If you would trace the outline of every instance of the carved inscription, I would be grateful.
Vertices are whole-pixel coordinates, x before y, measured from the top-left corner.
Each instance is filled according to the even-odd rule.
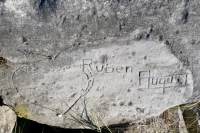
[[[190,73],[178,74],[169,75],[165,76],[161,76],[155,77],[157,76],[151,76],[151,71],[149,70],[147,71],[139,71],[139,87],[142,89],[159,89],[159,88],[163,89],[163,94],[165,90],[164,90],[165,88],[178,87],[182,87],[190,85],[188,83],[188,78],[190,75]]]
[[[83,59],[82,72],[86,72],[84,73],[91,72],[98,72],[113,73],[126,73],[131,72],[131,74],[133,70],[133,66],[115,66],[117,67],[110,66],[106,63],[101,65],[95,65],[92,59]]]
[[[171,75],[161,75],[155,74],[153,70],[141,71],[136,68],[133,66],[116,66],[108,65],[108,62],[105,63],[100,65],[95,64],[93,60],[91,59],[83,59],[82,70],[82,72],[86,73],[90,72],[99,73],[116,73],[121,73],[125,74],[128,73],[134,76],[132,76],[132,77],[135,82],[138,82],[139,90],[147,91],[148,89],[161,90],[160,92],[163,93],[165,92],[165,88],[178,88],[182,87],[189,86],[189,84],[188,80],[191,75],[191,73],[175,73]],[[138,78],[136,79],[137,78],[133,75],[136,75],[138,74]],[[180,93],[180,91],[179,90],[175,91]]]

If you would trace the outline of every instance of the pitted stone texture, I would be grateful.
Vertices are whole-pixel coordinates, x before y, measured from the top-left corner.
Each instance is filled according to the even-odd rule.
[[[58,58],[50,61],[46,60],[35,63],[34,66],[30,65],[26,65],[16,70],[13,75],[12,78],[13,85],[17,88],[17,92],[13,92],[14,89],[6,93],[11,93],[3,100],[8,101],[13,100],[18,101],[20,97],[24,99],[25,106],[20,108],[26,108],[28,113],[24,114],[17,110],[17,111],[21,116],[44,123],[58,126],[64,123],[64,124],[69,125],[69,112],[67,111],[70,107],[79,115],[83,114],[86,107],[89,107],[88,113],[94,113],[91,110],[100,115],[105,123],[116,124],[122,121],[130,121],[140,118],[144,118],[157,115],[168,108],[188,101],[193,93],[193,84],[192,73],[184,67],[180,61],[168,50],[164,43],[159,43],[151,41],[129,41],[129,44],[126,44],[126,37],[119,42],[105,41],[105,45],[100,48],[92,48],[85,51],[81,48],[70,53],[64,52],[60,54]],[[56,114],[63,114],[63,118],[59,120]],[[52,68],[50,67],[56,64],[61,65],[59,68]],[[15,98],[10,98],[14,94],[20,96]],[[49,70],[45,72],[48,62],[49,64]],[[51,117],[51,121],[44,118]],[[72,62],[69,64],[65,64],[65,62]]]
[[[0,106],[0,133],[12,133],[16,120],[16,116],[15,112],[8,107],[6,106]]]
[[[0,56],[3,62],[0,65],[0,95],[4,99],[4,103],[13,107],[20,116],[46,124],[68,128],[81,128],[78,122],[72,120],[71,113],[79,118],[87,118],[89,122],[93,117],[98,116],[100,125],[110,125],[133,121],[137,119],[150,117],[161,113],[166,109],[176,105],[191,102],[199,101],[200,97],[199,66],[199,24],[198,9],[200,2],[196,0],[192,1],[182,0],[175,1],[163,0],[145,0],[147,1],[136,0],[132,1],[128,0],[75,0],[71,1],[61,0],[23,0],[19,1],[15,0],[6,0],[0,3]]]

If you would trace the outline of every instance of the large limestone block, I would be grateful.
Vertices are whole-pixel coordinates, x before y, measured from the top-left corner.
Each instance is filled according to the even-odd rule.
[[[8,107],[6,106],[0,106],[0,133],[12,133],[16,120],[16,115],[14,111]]]
[[[195,16],[199,11],[194,7],[198,7],[199,1],[195,0],[189,2],[184,0],[174,1],[161,0],[143,1],[131,1],[124,0],[118,1],[110,0],[99,1],[75,0],[71,1],[61,0],[22,0],[20,1],[6,0],[0,2],[0,12],[1,16],[0,23],[0,95],[3,99],[4,103],[12,107],[18,115],[41,123],[68,128],[82,128],[79,122],[85,118],[91,125],[97,119],[100,126],[129,122],[157,115],[161,113],[168,108],[177,105],[189,102],[199,101],[199,52],[198,21],[199,17]]]

